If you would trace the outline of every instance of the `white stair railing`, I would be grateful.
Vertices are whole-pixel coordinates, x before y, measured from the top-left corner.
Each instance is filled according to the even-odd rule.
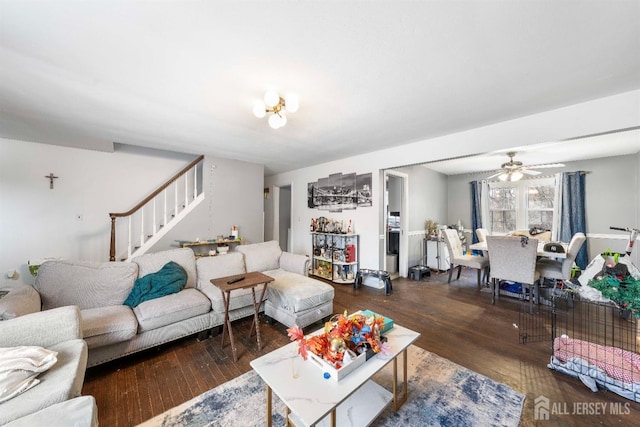
[[[204,200],[203,170],[204,162],[204,155],[199,157],[148,196],[129,211],[120,213],[110,213],[111,223],[110,261],[114,261],[118,258],[125,260],[129,260],[146,252],[194,209],[199,204]],[[126,228],[115,222],[119,218],[127,218]],[[126,246],[118,246],[117,241],[127,241]],[[162,210],[161,214],[157,213],[158,208]],[[172,210],[167,209],[172,206]]]

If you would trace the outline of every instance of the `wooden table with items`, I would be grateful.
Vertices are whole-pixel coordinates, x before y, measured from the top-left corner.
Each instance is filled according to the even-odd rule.
[[[234,239],[224,238],[222,239],[214,240],[192,241],[179,241],[180,247],[188,247],[192,249],[196,257],[197,258],[205,256],[214,256],[218,254],[218,248],[227,246],[229,250],[232,249],[236,246],[245,242],[240,238]]]
[[[258,347],[261,351],[262,345],[259,324],[259,310],[267,291],[268,284],[275,279],[260,272],[249,272],[246,273],[223,277],[209,280],[210,282],[221,290],[225,308],[225,317],[223,325],[222,338],[222,347],[224,347],[224,339],[226,331],[228,330],[234,361],[237,361],[237,352],[233,335],[229,313],[230,294],[232,290],[251,288],[254,308],[254,319],[248,336],[251,336],[255,327],[257,339]],[[255,287],[261,284],[264,284],[259,300],[256,299]]]

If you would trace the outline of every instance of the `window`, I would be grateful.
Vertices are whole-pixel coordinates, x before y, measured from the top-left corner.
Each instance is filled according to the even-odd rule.
[[[519,230],[528,230],[534,227],[552,231],[555,212],[555,178],[542,178],[540,179],[529,179],[516,182],[490,182],[486,203],[488,210],[488,221],[485,222],[491,233],[502,234],[510,233]]]
[[[527,220],[528,228],[536,227],[547,230],[551,230],[553,226],[555,191],[555,187],[553,184],[539,185],[534,183],[527,187]]]
[[[490,185],[489,198],[490,226],[491,233],[507,233],[516,229],[517,219],[517,209],[518,189],[513,186],[494,186]]]

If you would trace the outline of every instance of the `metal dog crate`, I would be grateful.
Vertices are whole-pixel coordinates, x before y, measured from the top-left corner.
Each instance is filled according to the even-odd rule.
[[[606,389],[640,403],[640,337],[638,333],[638,321],[629,310],[623,310],[614,304],[582,299],[573,291],[553,289],[548,305],[538,305],[536,312],[531,313],[525,303],[521,308],[519,318],[520,342],[524,344],[531,342],[550,341],[551,358],[548,367],[581,380],[594,391],[599,387]]]
[[[638,340],[637,320],[629,310],[623,310],[612,303],[597,302],[583,299],[576,293],[568,290],[554,289],[549,288],[548,293],[548,299],[543,297],[541,304],[537,305],[535,312],[531,314],[525,304],[521,307],[519,315],[519,335],[521,343],[545,341],[552,341],[557,337],[565,335],[575,339],[579,339],[606,346],[611,346],[630,351],[636,352],[640,351],[640,344]]]

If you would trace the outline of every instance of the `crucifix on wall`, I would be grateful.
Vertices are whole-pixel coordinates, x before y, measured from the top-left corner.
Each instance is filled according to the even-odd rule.
[[[54,187],[54,179],[56,179],[59,177],[57,176],[56,176],[52,173],[51,173],[47,176],[44,177],[47,178],[48,178],[50,182],[50,189],[53,189]]]

